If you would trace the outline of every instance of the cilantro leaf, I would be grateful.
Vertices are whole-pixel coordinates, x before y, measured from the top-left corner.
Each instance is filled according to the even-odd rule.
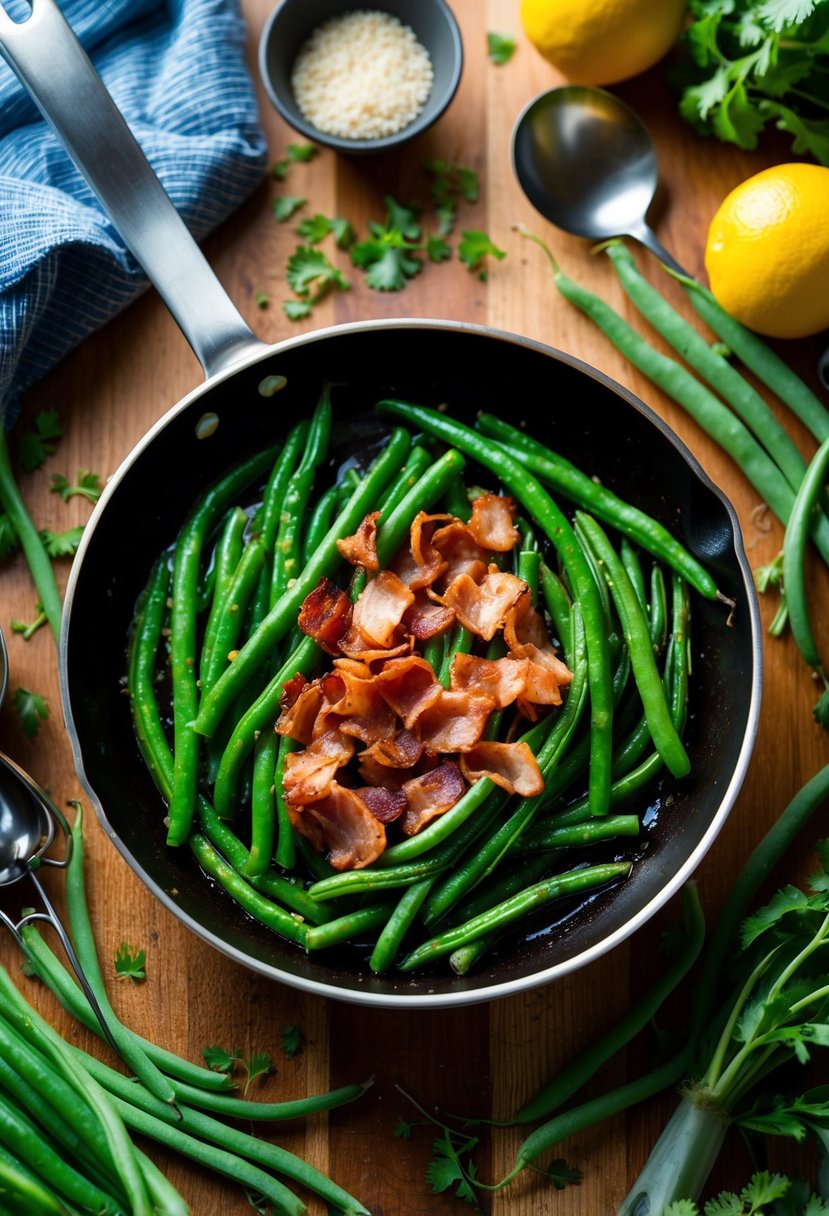
[[[759,19],[770,26],[775,32],[779,33],[791,26],[798,26],[808,18],[815,9],[817,0],[765,0],[760,6],[758,12]]]
[[[123,940],[116,952],[114,962],[117,979],[128,979],[135,983],[143,982],[146,978],[146,952],[143,948],[136,950]]]
[[[500,260],[506,256],[506,252],[496,246],[485,232],[474,230],[464,230],[458,248],[458,252],[460,259],[467,267],[471,271],[476,269],[488,255]]]
[[[663,1216],[699,1216],[699,1209],[694,1201],[690,1200],[682,1199],[672,1202],[664,1211]]]
[[[452,255],[452,248],[440,235],[431,235],[427,237],[426,248],[430,261],[437,263],[451,259]]]
[[[313,306],[311,301],[292,300],[284,301],[282,306],[285,314],[290,320],[301,320],[311,315]]]
[[[387,208],[386,231],[396,231],[408,240],[415,241],[419,239],[421,232],[416,210],[400,205],[392,196],[387,194],[383,197]]]
[[[283,1053],[290,1058],[296,1055],[301,1049],[303,1040],[301,1031],[299,1027],[294,1025],[285,1024],[280,1026],[281,1046]]]
[[[49,558],[58,558],[72,556],[76,553],[84,530],[84,525],[78,525],[61,532],[56,533],[49,530],[41,530],[40,535]]]
[[[330,234],[334,235],[335,244],[342,249],[347,249],[354,239],[354,230],[350,221],[341,217],[330,218],[321,213],[317,213],[312,217],[306,218],[297,225],[296,232],[308,245],[317,245]]]
[[[38,694],[19,686],[13,693],[11,698],[12,704],[27,737],[31,739],[35,737],[42,722],[49,718],[49,708],[46,699]]]
[[[412,1123],[406,1120],[402,1116],[398,1116],[398,1122],[393,1133],[396,1138],[406,1139],[410,1139],[412,1135],[413,1127]]]
[[[223,1048],[217,1045],[204,1047],[202,1054],[205,1062],[208,1068],[214,1071],[225,1073],[231,1072],[237,1056],[228,1052]]]
[[[253,1052],[249,1058],[243,1056],[240,1047],[231,1052],[217,1045],[203,1048],[203,1057],[208,1067],[214,1071],[225,1073],[240,1071],[246,1076],[244,1090],[245,1096],[250,1085],[256,1078],[274,1072],[274,1067],[269,1056],[261,1052]]]
[[[276,219],[280,222],[284,222],[291,218],[296,212],[307,203],[307,199],[301,197],[286,194],[280,196],[273,201],[273,211]]]
[[[427,172],[431,177],[431,196],[438,220],[438,234],[445,237],[453,232],[457,216],[458,202],[461,198],[471,203],[476,202],[479,196],[479,184],[477,172],[452,161],[433,159],[427,162],[425,167]]]
[[[50,490],[58,494],[65,503],[73,496],[81,496],[94,504],[100,497],[103,488],[99,476],[92,472],[81,469],[77,471],[76,484],[72,485],[64,474],[53,474],[50,483]]]
[[[272,175],[278,180],[285,180],[292,166],[297,163],[306,163],[314,158],[319,150],[317,146],[309,143],[303,144],[292,144],[288,146],[285,157],[277,161],[272,168]]]
[[[307,246],[298,246],[288,261],[286,276],[289,286],[298,296],[308,296],[313,287],[316,291],[315,300],[319,299],[323,293],[334,287],[346,290],[351,286],[340,270],[332,264],[324,252],[318,249]]]
[[[497,66],[503,66],[510,61],[516,49],[515,39],[510,36],[488,31],[487,36],[487,50],[489,59]]]
[[[4,513],[0,513],[0,560],[7,558],[16,552],[20,547],[20,541],[9,517]]]
[[[265,292],[261,290],[257,290],[255,293],[254,300],[257,307],[261,309],[266,309],[269,304],[269,298]]]
[[[34,418],[34,429],[22,435],[19,446],[19,454],[22,467],[27,472],[33,471],[42,465],[47,457],[55,452],[57,441],[62,435],[57,409],[40,411]]]
[[[412,244],[399,229],[383,228],[375,222],[369,225],[371,236],[365,240],[355,243],[349,251],[353,264],[366,271],[366,283],[371,289],[383,291],[399,291],[404,287],[407,279],[415,276],[423,268],[420,259],[413,255],[420,251],[421,246]]]

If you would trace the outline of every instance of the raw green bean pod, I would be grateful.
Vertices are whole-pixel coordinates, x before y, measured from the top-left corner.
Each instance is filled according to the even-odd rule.
[[[829,468],[829,436],[821,445],[813,457],[796,497],[793,509],[784,535],[783,550],[783,580],[789,621],[796,644],[806,662],[818,672],[827,686],[827,680],[812,630],[806,586],[806,555],[810,524],[815,512],[820,509],[819,501],[824,489]]]
[[[307,931],[305,942],[306,949],[310,951],[325,949],[356,939],[386,924],[394,909],[394,904],[384,903],[368,905],[345,914],[321,925],[310,926]]]
[[[204,699],[230,661],[242,631],[246,610],[256,590],[265,562],[265,550],[262,540],[254,538],[246,546],[231,580],[216,622],[208,656],[201,659],[203,672],[200,682],[200,700]]]
[[[332,412],[329,387],[325,384],[318,404],[312,416],[305,445],[296,468],[288,481],[281,504],[275,547],[269,605],[271,609],[295,578],[299,576],[301,565],[301,535],[317,468],[326,459],[330,437]]]
[[[802,455],[790,436],[761,396],[741,374],[699,334],[641,274],[629,248],[617,239],[603,246],[625,291],[646,319],[666,340],[732,407],[757,438],[796,492],[806,468]]]
[[[293,585],[276,603],[241,649],[228,669],[223,673],[199,710],[193,729],[200,734],[212,735],[252,676],[259,672],[267,662],[274,648],[294,627],[302,603],[322,577],[331,575],[342,564],[336,541],[354,532],[364,517],[373,507],[382,491],[401,468],[410,447],[410,435],[403,427],[395,429],[367,475],[362,479],[315,552]]]
[[[203,690],[205,674],[215,645],[215,635],[231,582],[243,552],[244,535],[248,522],[248,515],[240,506],[234,506],[229,512],[212,557],[213,585],[209,613],[204,629],[200,656],[199,675]]]
[[[155,689],[156,662],[164,623],[166,619],[170,573],[166,558],[162,556],[156,562],[147,585],[138,602],[130,645],[128,688],[132,715],[139,747],[152,778],[166,800],[170,800],[173,784],[173,757],[161,719]]]
[[[0,1191],[8,1206],[7,1216],[74,1216],[58,1195],[46,1187],[36,1175],[5,1149],[0,1148]]]
[[[308,928],[298,916],[287,911],[279,905],[268,899],[246,881],[213,847],[204,835],[199,832],[193,832],[190,837],[189,844],[198,863],[241,907],[256,919],[290,941],[305,947]]]
[[[586,634],[591,708],[591,753],[590,774],[591,794],[598,813],[606,812],[609,793],[612,734],[612,708],[607,631],[599,590],[582,549],[568,520],[539,482],[508,453],[466,426],[436,410],[392,399],[384,399],[376,405],[379,412],[397,415],[453,445],[493,473],[532,517],[559,553],[574,594],[581,602]]]
[[[390,969],[396,959],[405,936],[415,921],[420,909],[434,882],[434,876],[428,876],[405,889],[391,915],[382,928],[378,936],[369,961],[369,967],[373,973],[380,974]]]
[[[264,491],[261,506],[256,518],[256,525],[265,551],[266,561],[259,580],[256,593],[250,611],[249,627],[254,630],[266,614],[269,606],[275,547],[284,498],[299,457],[306,445],[310,423],[308,419],[303,419],[290,429],[281,452],[273,465],[269,479]]]
[[[628,876],[632,867],[629,863],[607,863],[556,875],[533,885],[484,913],[422,944],[403,959],[400,965],[401,970],[408,971],[427,964],[482,935],[512,924],[518,919],[559,898],[584,893]]]
[[[309,517],[303,544],[303,565],[309,561],[331,526],[338,508],[339,488],[337,484],[333,484],[318,497]]]

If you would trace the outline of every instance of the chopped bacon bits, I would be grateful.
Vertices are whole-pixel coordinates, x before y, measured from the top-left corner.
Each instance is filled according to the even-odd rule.
[[[515,739],[529,719],[554,711],[573,675],[555,652],[543,615],[533,607],[528,584],[500,567],[497,555],[511,552],[519,538],[512,499],[484,492],[474,500],[469,524],[451,515],[418,513],[407,538],[386,569],[377,570],[377,511],[366,516],[355,534],[337,543],[344,559],[372,575],[355,601],[325,578],[301,605],[299,624],[334,660],[316,680],[299,675],[285,683],[276,730],[302,746],[286,756],[282,790],[293,825],[339,870],[369,866],[386,848],[386,830],[411,837],[456,804],[471,784],[486,777],[512,794],[530,798],[543,790],[544,782],[531,748]],[[419,648],[459,624],[473,635],[472,652],[453,655],[446,688]],[[484,738],[493,711],[506,714],[500,740]],[[498,636],[503,657],[487,657],[487,644]]]

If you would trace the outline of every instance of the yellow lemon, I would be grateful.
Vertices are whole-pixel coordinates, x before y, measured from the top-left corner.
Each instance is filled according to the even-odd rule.
[[[606,85],[630,78],[646,70],[663,57],[679,37],[686,8],[686,0],[521,0],[520,15],[525,34],[540,53],[567,78],[579,84]]]
[[[757,333],[776,338],[802,338],[829,327],[829,168],[814,164],[794,163],[773,166],[746,179],[725,197],[710,222],[705,251],[705,265],[712,294],[727,312]]]

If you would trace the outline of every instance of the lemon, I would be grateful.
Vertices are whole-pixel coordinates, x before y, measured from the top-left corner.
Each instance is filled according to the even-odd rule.
[[[829,167],[801,162],[773,166],[746,179],[724,198],[710,222],[705,249],[705,265],[712,293],[725,310],[752,330],[773,338],[797,338],[815,334],[829,325]]]
[[[686,0],[521,0],[520,15],[525,33],[537,50],[565,76],[576,83],[605,85],[627,79],[644,71],[660,60],[677,40],[680,33],[686,8]]]

